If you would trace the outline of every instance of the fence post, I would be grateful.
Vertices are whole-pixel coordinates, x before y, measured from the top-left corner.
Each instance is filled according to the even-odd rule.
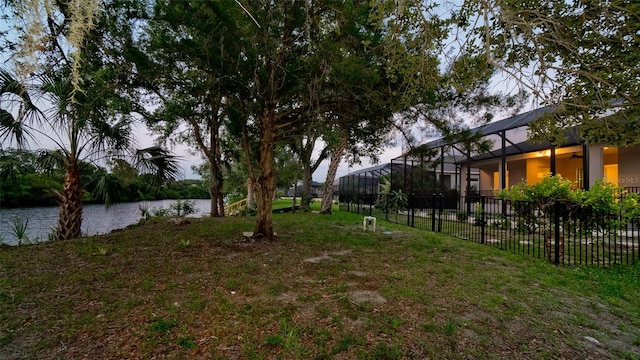
[[[408,193],[407,196],[407,202],[405,207],[407,218],[407,226],[408,226],[412,225],[410,224],[411,218],[410,213],[412,205],[411,202],[412,200],[411,193]]]
[[[554,242],[555,240],[554,249],[554,264],[558,265],[560,262],[560,205],[556,200],[554,203]]]
[[[389,194],[385,194],[385,203],[384,201],[385,207],[385,220],[388,221],[389,221],[389,201],[390,201]]]
[[[415,198],[415,194],[411,194],[410,196],[411,210],[411,227],[415,227],[415,203],[416,199]]]
[[[436,195],[435,193],[432,195],[431,210],[432,224],[431,231],[435,231],[435,222],[436,204]]]
[[[442,233],[443,212],[444,200],[444,196],[441,192],[439,195],[439,200],[438,213],[439,217],[438,224],[438,232]]]
[[[481,195],[481,207],[480,216],[481,236],[481,243],[485,245],[485,228],[486,222],[485,213],[486,199],[485,195]]]

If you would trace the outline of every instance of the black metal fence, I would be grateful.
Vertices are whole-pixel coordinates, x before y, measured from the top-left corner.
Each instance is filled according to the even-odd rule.
[[[343,195],[339,204],[340,210],[382,218],[394,222],[417,228],[436,232],[518,253],[546,259],[556,264],[609,266],[615,264],[630,264],[640,260],[640,219],[623,219],[623,214],[603,216],[586,212],[578,213],[558,203],[543,212],[527,202],[512,203],[505,199],[484,196],[454,197],[438,194],[425,196],[409,195],[403,200],[404,206],[394,208],[393,204],[400,203],[382,195]]]

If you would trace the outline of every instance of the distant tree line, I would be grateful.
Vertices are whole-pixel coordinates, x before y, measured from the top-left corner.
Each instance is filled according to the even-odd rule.
[[[172,199],[193,199],[210,198],[207,186],[203,180],[178,180],[162,186],[153,186],[153,174],[142,174],[128,162],[123,159],[116,159],[109,163],[107,168],[88,163],[83,164],[80,178],[84,189],[82,197],[83,203],[103,203],[100,193],[105,187],[110,188],[108,202],[133,202],[147,200]],[[54,191],[61,191],[64,178],[64,170],[59,168],[47,169],[42,166],[40,153],[36,151],[9,149],[0,149],[0,207],[56,206],[57,201]]]

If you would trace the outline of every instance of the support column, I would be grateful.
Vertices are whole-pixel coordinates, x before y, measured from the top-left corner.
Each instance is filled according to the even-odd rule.
[[[467,195],[469,190],[470,190],[471,184],[471,154],[469,149],[471,145],[467,143],[466,165],[465,166],[465,181],[460,184],[466,187],[465,192],[465,196]]]
[[[414,161],[412,158],[411,163],[411,167],[410,188],[410,194],[414,195],[414,174],[415,170]]]
[[[453,188],[458,191],[460,191],[460,185],[459,187],[460,181],[460,175],[461,167],[456,164],[454,164],[454,181]]]
[[[480,169],[479,176],[479,185],[480,185],[479,189],[481,193],[481,195],[486,195],[486,191],[491,190],[488,184],[492,184],[493,180],[493,172],[489,172],[485,170]]]
[[[459,172],[460,180],[459,184],[460,190],[460,195],[465,197],[468,193],[468,188],[470,185],[468,181],[467,180],[467,173],[466,168],[467,170],[467,165],[461,165],[460,168],[460,174]]]
[[[508,170],[506,161],[501,161],[498,163],[498,167],[499,179],[498,178],[499,183],[494,185],[498,185],[496,190],[501,190],[506,188],[506,174]]]
[[[582,176],[583,176],[582,182],[583,180],[582,188],[585,190],[589,190],[590,186],[589,179],[590,179],[589,172],[589,167],[590,169],[589,162],[590,157],[589,154],[589,148],[587,144],[583,144],[582,147],[583,158],[582,161],[583,168],[583,172]]]
[[[555,176],[557,172],[556,167],[556,149],[555,145],[551,145],[550,150],[550,172],[552,176]]]
[[[389,191],[392,191],[393,189],[393,182],[394,166],[394,162],[393,164],[394,159],[392,159],[391,162],[391,167],[389,173],[389,183],[390,183],[389,187]]]
[[[465,196],[466,208],[466,213],[470,215],[471,209],[471,203],[469,197],[468,199],[469,194],[468,193],[470,189],[471,183],[470,185],[471,177],[471,158],[470,143],[467,143],[466,161],[465,178],[464,182],[461,181],[461,187],[464,186],[465,188],[464,192]]]
[[[506,188],[507,186],[506,182],[507,176],[506,147],[506,133],[504,130],[501,134],[501,143],[502,141],[501,147],[502,145],[501,152],[501,160],[499,169],[500,183],[500,188],[498,189],[502,190]]]
[[[604,165],[603,152],[604,144],[588,144],[588,169],[584,169],[585,174],[588,174],[588,186],[590,187],[594,185],[596,179],[602,179],[604,176]]]
[[[441,156],[440,162],[441,160],[440,167],[440,190],[441,192],[444,188],[444,168],[445,156],[444,147],[441,147],[441,153],[440,158]]]
[[[403,173],[403,187],[402,191],[405,193],[408,193],[407,186],[407,155],[404,155],[403,158],[403,164],[404,168]]]

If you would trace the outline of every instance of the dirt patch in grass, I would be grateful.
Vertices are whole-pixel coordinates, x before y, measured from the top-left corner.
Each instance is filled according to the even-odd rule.
[[[640,358],[640,302],[634,276],[639,270],[634,266],[621,270],[562,268],[488,247],[388,224],[378,224],[392,229],[394,236],[361,231],[361,217],[353,215],[284,214],[274,216],[279,237],[277,242],[243,241],[242,232],[251,230],[252,218],[206,219],[175,227],[163,219],[110,235],[16,248],[0,247],[0,359],[82,359],[147,358],[186,359],[315,358],[354,359],[494,358],[517,359],[580,358]]]
[[[359,305],[369,304],[376,305],[384,304],[387,300],[378,293],[379,292],[368,290],[356,290],[349,293],[349,298],[355,303]]]

